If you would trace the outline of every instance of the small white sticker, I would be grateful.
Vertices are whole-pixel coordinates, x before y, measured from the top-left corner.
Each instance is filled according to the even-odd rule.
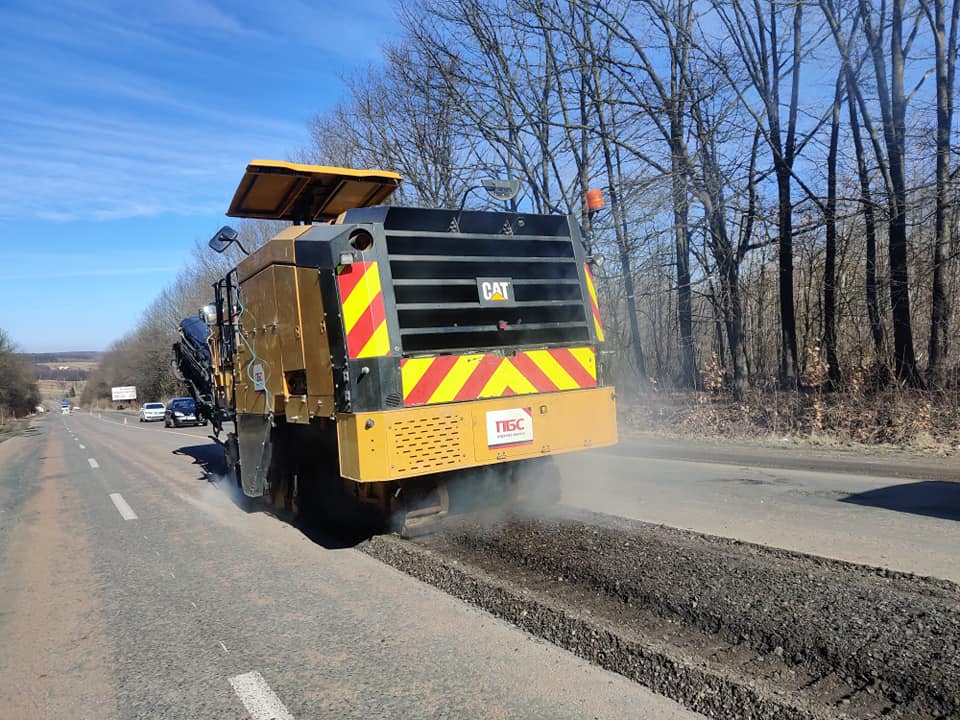
[[[254,386],[254,391],[265,391],[265,376],[262,364],[255,364],[252,369]]]
[[[505,410],[487,411],[486,418],[488,448],[519,446],[532,444],[534,439],[532,413],[531,408],[514,408]]]

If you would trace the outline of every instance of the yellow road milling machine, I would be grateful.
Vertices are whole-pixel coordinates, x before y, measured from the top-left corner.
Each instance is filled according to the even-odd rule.
[[[614,388],[604,385],[598,371],[598,345],[603,339],[597,297],[579,227],[572,217],[519,212],[409,208],[384,204],[402,180],[396,173],[255,160],[248,166],[226,215],[292,222],[213,285],[215,302],[182,323],[174,361],[223,450],[247,497],[268,497],[276,506],[302,512],[312,510],[341,525],[387,518],[409,535],[425,530],[448,513],[466,510],[479,498],[509,503],[560,493],[551,457],[617,442]],[[238,239],[236,232],[225,226],[209,243],[220,253]],[[491,182],[486,188],[502,200],[505,183]]]

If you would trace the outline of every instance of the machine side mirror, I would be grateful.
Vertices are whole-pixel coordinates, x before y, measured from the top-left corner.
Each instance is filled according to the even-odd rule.
[[[202,307],[199,311],[199,317],[209,326],[217,324],[217,310],[216,306],[212,304],[209,304]]]
[[[238,238],[238,234],[236,230],[229,226],[224,226],[208,241],[208,246],[217,253],[223,253],[232,243],[236,242]]]

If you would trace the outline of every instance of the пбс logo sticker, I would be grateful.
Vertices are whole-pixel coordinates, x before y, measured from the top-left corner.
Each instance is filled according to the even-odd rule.
[[[531,408],[516,408],[504,410],[490,411],[486,412],[487,440],[489,449],[501,447],[528,445],[533,444],[533,421]]]

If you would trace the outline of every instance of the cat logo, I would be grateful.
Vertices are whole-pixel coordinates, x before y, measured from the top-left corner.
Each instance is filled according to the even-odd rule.
[[[484,306],[501,305],[512,305],[516,302],[513,295],[512,278],[477,278],[477,284],[480,304]]]

